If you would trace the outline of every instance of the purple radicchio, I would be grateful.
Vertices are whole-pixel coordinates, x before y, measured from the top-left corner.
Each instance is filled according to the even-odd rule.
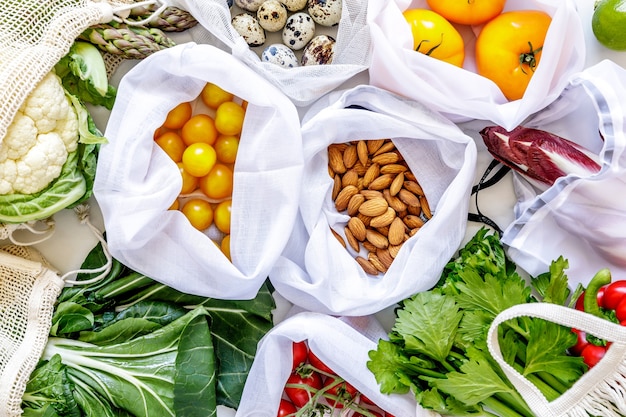
[[[558,178],[570,174],[575,174],[581,177],[585,177],[598,172],[601,168],[598,162],[598,156],[581,146],[571,141],[546,131],[519,126],[510,132],[499,126],[489,126],[480,131],[483,140],[492,156],[497,160],[538,183],[537,186],[544,188],[551,186]]]

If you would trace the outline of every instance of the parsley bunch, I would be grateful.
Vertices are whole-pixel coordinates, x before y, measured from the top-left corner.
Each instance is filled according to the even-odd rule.
[[[533,417],[533,413],[503,373],[488,351],[486,336],[491,323],[497,314],[516,304],[546,302],[564,305],[571,299],[565,270],[569,265],[562,257],[552,262],[549,271],[536,277],[524,278],[516,271],[516,265],[508,259],[499,238],[482,227],[475,235],[444,268],[441,279],[435,288],[417,294],[401,303],[396,312],[396,320],[387,340],[379,340],[377,348],[369,352],[368,368],[374,375],[383,393],[405,393],[412,391],[421,405],[443,415],[470,416]],[[505,322],[499,329],[500,346],[505,359],[538,387],[548,400],[553,400],[567,390],[587,369],[581,358],[568,355],[567,350],[576,343],[576,336],[570,328],[536,318],[522,317]]]

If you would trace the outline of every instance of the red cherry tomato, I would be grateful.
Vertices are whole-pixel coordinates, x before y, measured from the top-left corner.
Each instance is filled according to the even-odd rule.
[[[352,402],[358,393],[357,389],[347,382],[342,380],[329,377],[324,381],[324,388],[330,387],[325,392],[325,393],[337,398],[336,400],[332,398],[327,398],[329,405],[336,408],[343,408],[346,403]]]
[[[610,284],[604,288],[604,293],[602,301],[601,306],[607,309],[616,310],[618,306],[622,300],[626,299],[626,280],[621,280],[619,281],[615,281]]]
[[[606,352],[608,346],[599,346],[591,344],[588,344],[583,350],[581,354],[583,360],[590,368],[596,365],[604,356]]]
[[[292,346],[293,354],[293,365],[292,370],[294,370],[303,363],[306,362],[308,354],[308,349],[307,345],[305,341],[299,342],[294,342]]]
[[[626,298],[624,298],[617,306],[615,309],[615,313],[618,320],[619,320],[620,324],[626,320]]]
[[[329,367],[321,360],[311,351],[309,351],[308,358],[311,365],[319,370],[330,374],[335,375],[335,372]]]
[[[286,384],[292,384],[300,386],[285,387],[285,392],[288,397],[296,407],[302,407],[309,402],[310,398],[324,385],[320,374],[316,372],[312,372],[307,376],[303,376],[296,372],[291,374],[287,380]]]
[[[572,330],[577,336],[577,340],[576,344],[569,348],[569,350],[571,354],[576,356],[580,356],[583,350],[589,343],[586,339],[586,332],[576,329],[573,328]]]
[[[277,415],[277,417],[285,417],[293,414],[297,412],[297,408],[292,403],[287,400],[283,399],[281,399]]]

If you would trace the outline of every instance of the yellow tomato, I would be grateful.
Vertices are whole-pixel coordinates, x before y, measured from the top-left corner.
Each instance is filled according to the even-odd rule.
[[[201,92],[200,97],[204,104],[210,108],[215,109],[221,104],[227,101],[231,101],[235,96],[231,93],[226,91],[217,85],[212,83],[207,83]]]
[[[187,194],[191,193],[197,189],[199,180],[198,177],[191,175],[185,168],[183,163],[181,161],[177,164],[181,175],[182,181],[182,185],[181,189],[180,194]]]
[[[222,232],[226,234],[230,233],[231,218],[231,214],[232,200],[228,199],[221,202],[215,207],[214,212],[214,221],[217,228]]]
[[[219,135],[214,146],[217,154],[217,158],[221,163],[231,164],[235,162],[239,144],[239,139],[237,136],[227,135]]]
[[[190,118],[192,114],[192,105],[188,102],[184,102],[179,104],[171,110],[167,114],[165,122],[163,124],[164,127],[171,129],[178,129],[182,127]]]
[[[190,174],[197,177],[201,177],[207,175],[213,168],[216,162],[217,158],[215,150],[211,145],[204,143],[193,143],[186,148],[182,156],[182,162],[185,170]]]
[[[210,116],[206,114],[196,114],[189,119],[182,127],[181,132],[181,136],[186,145],[190,145],[194,143],[203,142],[213,146],[218,135],[218,134],[215,124],[215,120]]]
[[[175,131],[169,131],[162,134],[155,139],[155,141],[168,155],[174,162],[178,162],[182,160],[182,156],[184,151],[186,147],[182,139]]]
[[[227,166],[220,163],[216,163],[209,173],[201,178],[199,182],[199,187],[206,196],[212,199],[223,199],[231,196],[233,191],[233,171]]]
[[[230,241],[230,234],[226,235],[226,237],[225,235],[220,244],[220,247],[225,256],[230,260],[231,260]]]
[[[215,121],[215,125],[218,132],[224,135],[239,135],[242,130],[245,114],[245,109],[240,105],[231,101],[220,104],[216,111]]]
[[[468,25],[479,25],[485,23],[500,14],[503,10],[506,0],[427,0],[428,6],[434,11],[449,21],[454,23]]]
[[[463,39],[454,26],[439,14],[431,10],[425,9],[408,9],[403,13],[404,17],[410,26],[413,37],[413,49],[424,54],[462,68],[465,55]]]
[[[206,229],[213,223],[213,209],[208,201],[198,198],[188,200],[182,207],[181,211],[189,221],[193,227],[201,231]]]
[[[478,35],[476,43],[476,57],[477,73],[493,81],[502,91],[507,100],[516,100],[522,98],[540,60],[545,38],[551,22],[551,16],[541,11],[533,10],[516,11],[504,12],[487,23]]]

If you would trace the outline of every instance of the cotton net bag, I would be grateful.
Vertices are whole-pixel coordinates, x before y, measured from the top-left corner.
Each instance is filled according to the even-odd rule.
[[[141,61],[122,78],[105,134],[109,142],[101,147],[94,187],[94,195],[102,211],[110,250],[113,256],[129,267],[183,292],[223,299],[251,299],[256,295],[286,243],[296,215],[298,203],[297,199],[303,165],[299,119],[295,106],[272,84],[228,53],[210,45],[190,42],[160,51]],[[168,209],[181,193],[182,181],[178,166],[153,140],[154,131],[163,123],[168,112],[181,102],[194,102],[207,82],[212,82],[248,103],[234,167],[230,237],[231,262],[214,242],[210,230],[205,233],[194,228],[181,211]]]
[[[465,234],[469,200],[476,162],[476,143],[455,125],[423,104],[406,99],[372,86],[359,86],[352,89],[334,92],[316,103],[303,118],[302,135],[305,163],[298,218],[286,249],[270,273],[270,280],[281,295],[294,304],[311,311],[340,315],[366,315],[378,312],[420,291],[427,290],[437,283],[443,268],[457,249]],[[402,244],[386,273],[368,274],[356,260],[357,252],[346,247],[335,237],[336,233],[346,242],[345,228],[350,216],[336,208],[333,198],[334,178],[329,175],[329,145],[390,138],[421,186],[432,215],[416,233]],[[357,255],[369,258],[362,245]]]
[[[281,90],[297,106],[306,106],[339,86],[356,74],[367,70],[370,57],[370,48],[369,31],[366,24],[367,0],[343,0],[341,21],[336,28],[335,45],[332,63],[325,65],[311,65],[292,68],[283,68],[271,63],[261,61],[260,53],[265,46],[250,48],[243,37],[238,34],[231,23],[231,12],[225,0],[171,0],[172,5],[189,11],[207,31],[193,31],[196,42],[214,44],[231,53]]]
[[[420,408],[412,394],[382,394],[373,373],[367,369],[368,351],[376,349],[378,340],[386,337],[385,331],[375,316],[357,317],[336,317],[304,311],[296,307],[290,313],[289,317],[278,324],[264,336],[260,342],[243,391],[241,401],[236,413],[235,417],[275,417],[287,379],[292,370],[293,354],[292,343],[306,341],[310,350],[326,365],[382,409],[393,415],[406,417],[417,416],[416,409]],[[333,415],[353,415],[346,409],[341,409],[341,413],[337,412]]]
[[[477,35],[483,27],[456,26],[465,42],[465,57],[463,69],[414,51],[412,34],[402,12],[410,8],[429,8],[425,0],[395,0],[387,1],[369,0],[368,25],[371,31],[372,55],[369,73],[371,84],[414,99],[427,101],[432,108],[443,113],[456,123],[474,119],[491,121],[510,130],[531,114],[541,109],[558,97],[566,85],[568,77],[585,68],[585,42],[582,24],[574,0],[507,0],[503,11],[531,9],[545,11],[552,19],[541,53],[541,59],[522,98],[508,101],[495,83],[475,72],[474,48]]]
[[[626,192],[626,138],[624,131],[626,116],[626,70],[607,60],[599,63],[574,76],[560,98],[551,105],[531,118],[525,126],[546,130],[577,143],[595,154],[600,167],[600,172],[587,175],[570,174],[559,178],[548,189],[538,189],[518,173],[514,175],[514,190],[517,198],[514,221],[505,229],[502,238],[510,256],[519,266],[532,275],[548,270],[551,261],[561,256],[569,261],[568,275],[573,285],[581,283],[585,286],[598,270],[608,267],[616,277],[622,277],[626,272],[626,201],[623,197]]]

